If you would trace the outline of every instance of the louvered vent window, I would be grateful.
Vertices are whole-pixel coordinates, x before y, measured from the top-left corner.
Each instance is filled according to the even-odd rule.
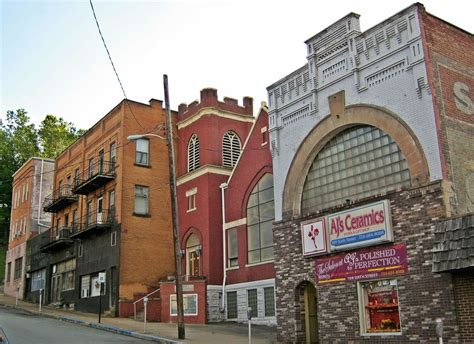
[[[199,159],[200,153],[199,141],[198,136],[194,134],[189,141],[188,148],[188,172],[190,172],[196,169],[200,166],[200,157]]]
[[[223,141],[222,152],[223,150],[223,166],[234,167],[240,155],[241,149],[241,143],[239,138],[236,133],[232,131],[229,131],[224,134]]]

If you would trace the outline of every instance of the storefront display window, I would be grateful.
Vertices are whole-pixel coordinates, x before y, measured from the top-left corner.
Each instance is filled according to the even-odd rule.
[[[397,282],[394,278],[390,280],[382,280],[363,282],[358,282],[360,315],[361,323],[361,334],[397,334],[401,333],[399,305],[398,296]]]

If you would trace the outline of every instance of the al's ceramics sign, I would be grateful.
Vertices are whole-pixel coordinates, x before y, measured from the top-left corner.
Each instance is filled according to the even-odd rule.
[[[327,247],[327,235],[326,222],[324,217],[312,220],[301,223],[302,240],[303,250],[303,256],[311,256],[315,255],[324,254],[328,252]]]
[[[393,235],[391,223],[390,203],[386,200],[355,208],[332,214],[327,216],[327,223],[329,235],[329,246],[331,251],[337,251],[351,249],[356,247],[373,245],[385,242],[393,241]]]

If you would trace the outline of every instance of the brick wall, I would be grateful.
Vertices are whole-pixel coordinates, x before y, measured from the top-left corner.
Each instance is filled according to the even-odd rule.
[[[473,327],[474,319],[474,272],[472,271],[467,271],[455,273],[452,275],[453,279],[455,300],[459,329],[460,343],[474,343],[474,325]]]
[[[437,342],[435,327],[435,319],[440,317],[444,320],[445,341],[454,343],[459,341],[456,319],[452,280],[450,274],[435,274],[431,272],[434,222],[444,216],[443,196],[440,182],[419,188],[395,192],[371,198],[350,206],[352,207],[382,199],[390,200],[395,243],[403,243],[407,246],[408,266],[408,275],[398,277],[400,311],[402,334],[395,336],[377,336],[364,337],[360,336],[357,283],[336,283],[328,285],[315,285],[314,258],[304,259],[302,254],[300,228],[300,222],[310,218],[303,218],[277,223],[274,228],[278,336],[279,342],[305,342],[305,328],[301,299],[302,288],[308,282],[316,286],[317,300],[317,312],[320,340],[329,343],[353,343],[364,342],[379,343],[421,342],[430,343]],[[331,208],[327,213],[334,212]]]
[[[451,183],[452,188],[449,203],[453,214],[461,215],[474,211],[474,115],[474,58],[471,52],[474,50],[474,42],[473,35],[422,10],[420,13],[426,52],[427,70],[430,86],[433,91],[433,99],[436,115],[441,157],[443,161],[443,174]],[[455,91],[456,87],[462,87],[462,90]]]

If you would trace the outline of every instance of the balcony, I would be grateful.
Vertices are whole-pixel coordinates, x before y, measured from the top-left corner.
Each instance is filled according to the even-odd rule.
[[[45,212],[52,212],[54,213],[75,202],[78,200],[78,195],[72,194],[72,189],[70,185],[65,185],[57,189],[50,195],[46,197],[43,203],[43,208]]]
[[[75,194],[87,195],[89,193],[103,186],[115,178],[115,161],[110,162],[108,161],[98,160],[89,166],[89,168],[77,177],[74,182],[74,186],[72,192]]]
[[[46,252],[51,252],[71,245],[75,242],[71,238],[71,234],[73,230],[77,225],[74,224],[70,227],[65,227],[65,226],[58,228],[54,227],[50,228],[50,237],[48,243],[41,247],[41,251]]]
[[[84,216],[79,220],[80,224],[74,228],[70,237],[73,238],[83,238],[95,233],[98,233],[104,230],[112,227],[115,222],[115,213],[114,209],[104,209],[100,212],[94,210],[85,216]]]

